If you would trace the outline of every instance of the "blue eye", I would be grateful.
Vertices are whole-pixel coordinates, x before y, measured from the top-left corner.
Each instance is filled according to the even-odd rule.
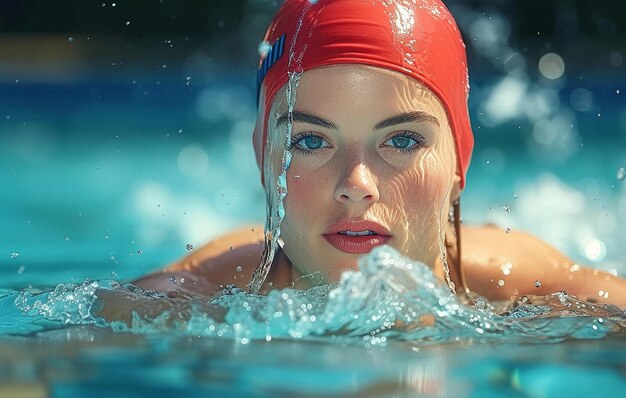
[[[331,146],[324,139],[315,135],[309,134],[307,135],[302,135],[294,137],[292,141],[292,147],[294,147],[298,150],[305,152],[311,152],[318,149]]]
[[[401,151],[408,151],[415,150],[423,146],[424,138],[416,133],[410,132],[404,132],[392,137],[382,145],[397,149]]]
[[[401,136],[396,136],[389,140],[390,141],[391,141],[394,147],[404,149],[415,144],[415,140],[411,139],[412,138]]]

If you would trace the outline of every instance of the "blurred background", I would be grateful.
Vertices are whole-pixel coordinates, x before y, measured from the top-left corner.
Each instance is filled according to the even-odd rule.
[[[258,45],[270,20],[281,2],[264,0],[115,0],[69,0],[65,1],[2,0],[0,12],[0,288],[18,288],[105,278],[128,280],[158,268],[187,253],[187,245],[200,246],[212,238],[241,225],[263,224],[265,206],[251,144],[251,134],[255,116],[255,86]],[[472,1],[450,0],[446,3],[457,19],[467,43],[471,84],[470,111],[477,142],[463,200],[464,223],[495,222],[503,228],[523,229],[541,237],[579,262],[626,276],[626,235],[620,226],[626,225],[626,75],[626,3],[607,0],[585,1],[494,0]]]

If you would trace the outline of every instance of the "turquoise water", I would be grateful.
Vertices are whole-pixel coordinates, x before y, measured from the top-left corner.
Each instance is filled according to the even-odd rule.
[[[212,303],[190,300],[185,304],[124,284],[187,254],[187,243],[196,247],[234,227],[263,223],[264,199],[250,143],[254,111],[253,94],[237,75],[199,87],[165,81],[138,87],[126,84],[71,86],[4,85],[0,91],[0,182],[4,190],[0,198],[0,289],[0,397],[22,389],[17,396],[49,396],[120,395],[185,393],[194,396],[477,396],[618,396],[625,386],[624,314],[617,308],[588,305],[558,293],[545,298],[534,298],[513,308],[468,307],[449,295],[427,270],[390,252],[386,258],[373,253],[360,272],[347,275],[343,284],[306,292],[278,291],[267,297],[250,296],[234,289]],[[620,229],[626,219],[626,184],[616,178],[616,171],[626,163],[622,97],[604,101],[601,92],[614,93],[613,86],[595,90],[603,118],[590,113],[577,114],[577,150],[570,152],[534,140],[532,123],[522,118],[491,127],[480,122],[480,106],[472,106],[478,145],[462,202],[465,223],[495,222],[504,228],[521,228],[541,237],[581,262],[622,276],[626,274],[626,254]],[[105,323],[94,314],[99,288],[137,303],[158,304],[170,312],[160,318],[136,318],[131,326]],[[563,105],[574,86],[561,89]],[[477,99],[489,84],[477,82]]]
[[[443,396],[582,396],[602,392],[603,396],[619,396],[626,386],[623,370],[626,360],[626,313],[614,306],[597,306],[577,300],[562,293],[526,299],[498,310],[480,299],[474,306],[465,305],[423,265],[403,258],[392,248],[380,247],[361,260],[359,270],[344,274],[339,284],[300,291],[289,289],[271,291],[267,296],[254,296],[232,287],[212,301],[170,299],[164,294],[146,291],[110,280],[58,285],[53,291],[5,291],[0,294],[0,323],[4,381],[0,391],[12,391],[9,382],[54,396],[80,396],[84,394],[153,394],[159,396],[174,393],[208,396],[226,394],[234,396]],[[123,297],[132,308],[160,306],[162,314],[144,317],[138,309],[129,324],[118,322],[106,323],[98,314],[102,292]]]

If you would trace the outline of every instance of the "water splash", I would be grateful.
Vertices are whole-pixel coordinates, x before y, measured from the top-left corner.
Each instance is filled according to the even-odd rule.
[[[618,181],[624,181],[624,180],[626,177],[626,170],[622,167],[620,168],[619,168],[616,174],[616,177]]]
[[[34,295],[27,291],[9,297],[14,299],[13,311],[20,310],[22,323],[40,319],[59,321],[63,324],[93,324],[131,333],[161,333],[228,338],[246,344],[253,339],[269,341],[276,338],[307,339],[329,338],[371,347],[385,345],[390,340],[401,340],[419,343],[485,340],[503,340],[558,341],[568,337],[583,338],[601,338],[611,332],[624,331],[626,316],[618,307],[595,305],[578,300],[561,292],[542,297],[525,297],[507,307],[477,297],[474,307],[465,305],[425,265],[403,257],[393,248],[381,246],[359,260],[359,271],[346,271],[338,284],[321,286],[305,291],[291,289],[273,290],[266,296],[251,294],[232,286],[228,287],[216,298],[207,302],[188,297],[184,299],[170,299],[166,294],[142,290],[132,285],[122,286],[114,282],[87,282],[81,285],[61,284],[53,291]],[[107,291],[109,297],[118,293],[131,298],[126,302],[135,306],[130,322],[106,321],[98,315],[103,290]],[[142,306],[151,309],[158,307],[161,311],[150,315],[142,314]],[[4,322],[0,331],[15,330],[15,326]],[[11,318],[0,312],[0,320]]]
[[[265,226],[265,246],[261,261],[254,273],[248,286],[250,292],[255,294],[259,292],[270,270],[276,251],[281,242],[280,238],[281,230],[280,226],[285,216],[284,201],[288,191],[287,186],[287,170],[291,163],[292,154],[289,149],[291,140],[293,121],[293,114],[296,98],[296,90],[303,72],[302,65],[302,59],[306,51],[306,45],[301,48],[295,48],[304,19],[314,1],[305,5],[297,24],[291,43],[289,51],[287,92],[287,131],[283,140],[281,170],[277,174],[273,169],[272,162],[266,160],[272,158],[268,155],[277,148],[273,148],[273,145],[266,145],[265,165],[263,165],[265,178],[264,185],[267,189],[267,218]],[[269,187],[275,187],[274,191]]]

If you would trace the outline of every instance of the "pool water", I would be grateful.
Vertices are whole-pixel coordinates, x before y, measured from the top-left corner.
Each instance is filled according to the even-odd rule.
[[[115,333],[88,327],[74,327],[60,330],[53,330],[28,338],[3,338],[0,342],[1,374],[0,395],[25,397],[136,396],[170,396],[177,393],[192,397],[228,396],[237,397],[326,397],[330,396],[387,397],[441,396],[462,397],[535,397],[588,396],[621,397],[626,385],[623,368],[626,343],[623,337],[586,341],[570,341],[558,344],[534,343],[504,343],[440,345],[421,347],[404,342],[391,344],[383,349],[367,350],[349,345],[325,342],[283,339],[270,342],[256,341],[244,346],[221,339]]]
[[[0,321],[3,373],[0,390],[8,394],[27,393],[31,396],[80,396],[84,394],[171,394],[253,396],[480,396],[559,396],[603,391],[603,396],[618,396],[626,386],[623,370],[626,360],[626,313],[614,306],[597,306],[581,302],[562,293],[523,300],[500,315],[479,299],[474,306],[464,305],[426,266],[406,259],[393,249],[381,246],[362,259],[359,271],[345,272],[339,284],[300,291],[289,289],[271,291],[267,296],[254,296],[233,287],[209,303],[199,300],[177,300],[109,280],[59,285],[52,291],[4,291],[0,297]],[[106,322],[98,316],[101,291],[131,295],[130,306],[165,304],[162,315],[143,317],[138,309],[130,323]]]
[[[511,307],[467,306],[449,295],[428,270],[390,251],[375,252],[363,261],[361,272],[346,275],[343,283],[306,292],[278,291],[267,297],[250,296],[234,289],[211,303],[189,300],[177,319],[178,302],[124,284],[188,253],[188,244],[197,247],[232,228],[263,223],[264,202],[250,141],[254,115],[253,91],[239,73],[222,73],[219,80],[189,86],[179,77],[155,82],[116,83],[61,86],[19,83],[0,86],[0,182],[4,190],[0,198],[1,267],[0,316],[0,396],[41,397],[163,395],[276,397],[281,396],[473,396],[477,397],[620,396],[625,389],[626,350],[623,311],[614,307],[593,306],[558,293]],[[603,118],[589,113],[577,115],[576,151],[558,152],[559,135],[551,143],[533,141],[533,130],[547,128],[516,119],[497,126],[480,123],[480,106],[472,106],[477,146],[462,203],[466,223],[497,222],[502,228],[520,228],[538,235],[579,261],[621,276],[626,275],[626,247],[619,226],[626,222],[626,184],[615,175],[626,163],[623,102],[610,81],[593,87]],[[97,315],[99,289],[128,296],[139,303],[160,303],[171,312],[160,318],[135,317],[131,326],[104,323]],[[480,96],[493,82],[479,80],[473,86]],[[576,84],[561,89],[561,103],[565,104]]]

